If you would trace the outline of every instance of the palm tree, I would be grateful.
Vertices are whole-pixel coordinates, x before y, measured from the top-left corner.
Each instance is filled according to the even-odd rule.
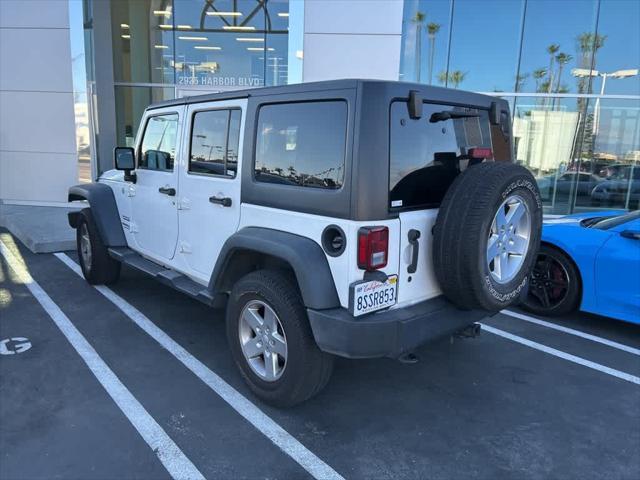
[[[578,50],[580,54],[580,68],[587,69],[595,69],[597,51],[604,46],[607,35],[600,35],[589,32],[584,32],[577,37]],[[587,87],[590,83],[588,77],[581,77],[578,81],[578,89],[579,93],[592,93],[586,91]]]
[[[540,93],[541,89],[540,88],[540,80],[542,80],[547,74],[547,69],[545,68],[539,68],[535,70],[534,70],[532,75],[535,81],[536,85],[536,93]]]
[[[442,71],[438,74],[437,78],[439,83],[446,85],[448,78],[447,72],[446,71]]]
[[[518,74],[516,77],[516,92],[520,91],[522,90],[525,83],[529,76],[529,74],[528,73],[524,73],[522,74]]]
[[[548,73],[549,79],[548,77],[549,83],[548,92],[546,93],[551,93],[551,89],[553,84],[553,69],[556,52],[557,53],[561,47],[557,44],[551,44],[545,49],[550,56],[550,61]]]
[[[416,25],[416,48],[415,52],[416,56],[416,80],[419,84],[421,77],[421,58],[422,36],[422,31],[426,18],[426,14],[418,11],[412,19],[411,21]]]
[[[562,52],[557,54],[555,58],[558,65],[558,75],[556,90],[556,94],[560,88],[563,70],[565,65],[570,62],[573,58],[573,56]]]
[[[466,72],[462,72],[462,71],[457,70],[452,72],[449,76],[449,80],[453,86],[453,88],[458,88],[459,84],[463,82],[467,74]]]
[[[433,84],[432,83],[433,66],[435,53],[435,37],[442,25],[432,22],[427,25],[428,36],[429,38],[429,63],[428,67],[429,73],[429,85]]]

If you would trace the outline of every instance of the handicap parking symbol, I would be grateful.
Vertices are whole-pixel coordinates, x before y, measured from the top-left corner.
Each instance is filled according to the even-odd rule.
[[[12,337],[0,341],[0,355],[12,355],[22,353],[30,349],[32,346],[31,342],[27,338],[23,337]]]

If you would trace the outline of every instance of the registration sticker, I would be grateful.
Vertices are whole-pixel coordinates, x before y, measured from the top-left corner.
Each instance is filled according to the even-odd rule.
[[[363,281],[352,284],[350,290],[350,296],[349,309],[352,315],[356,317],[395,305],[397,301],[397,275],[393,275],[388,277],[385,282],[373,281]]]

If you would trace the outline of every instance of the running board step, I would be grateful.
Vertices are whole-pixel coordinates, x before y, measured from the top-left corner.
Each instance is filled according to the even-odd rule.
[[[162,283],[190,296],[208,305],[214,305],[215,296],[211,294],[207,288],[180,273],[162,266],[154,262],[143,257],[138,253],[127,247],[113,247],[107,249],[111,257],[120,262],[136,269],[154,278]]]

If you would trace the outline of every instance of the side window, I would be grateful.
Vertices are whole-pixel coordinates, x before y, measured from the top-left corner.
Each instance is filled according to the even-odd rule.
[[[138,164],[138,168],[143,169],[165,171],[173,171],[177,141],[178,114],[169,114],[150,117],[147,122],[142,142]]]
[[[343,101],[317,101],[311,102],[265,105],[259,109],[255,161],[255,177],[257,181],[297,186],[330,189],[338,189],[343,185],[347,123],[347,103]]]
[[[215,110],[199,112],[194,114],[190,150],[189,165],[188,169],[190,173],[217,175],[235,177],[237,169],[241,111],[237,109],[229,110]]]

